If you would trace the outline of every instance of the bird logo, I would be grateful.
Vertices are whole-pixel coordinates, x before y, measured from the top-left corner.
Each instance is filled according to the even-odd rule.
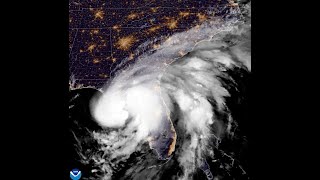
[[[81,177],[81,171],[77,169],[74,169],[70,171],[70,178],[73,180],[79,180]]]

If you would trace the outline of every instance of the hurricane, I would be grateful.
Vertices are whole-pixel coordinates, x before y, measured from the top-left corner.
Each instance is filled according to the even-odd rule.
[[[235,8],[233,17],[227,18],[214,17],[200,25],[183,32],[176,33],[169,37],[164,38],[156,49],[140,55],[135,62],[118,72],[115,77],[108,81],[90,101],[90,112],[95,120],[103,130],[91,132],[93,138],[98,144],[99,153],[91,153],[90,156],[83,157],[82,161],[87,163],[91,160],[99,167],[91,172],[100,172],[97,176],[101,179],[160,179],[166,176],[166,170],[171,168],[177,170],[167,178],[183,180],[193,179],[200,169],[207,179],[218,178],[217,172],[212,172],[211,164],[217,161],[217,152],[222,152],[220,148],[222,142],[233,137],[238,124],[226,99],[237,96],[233,93],[241,90],[237,76],[251,73],[251,24],[246,17],[238,18],[244,12]],[[232,156],[223,153],[223,157]],[[148,42],[140,46],[145,47]],[[246,173],[242,168],[242,173]]]

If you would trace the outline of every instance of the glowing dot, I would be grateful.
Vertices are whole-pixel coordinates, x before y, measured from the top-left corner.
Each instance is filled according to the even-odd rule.
[[[128,59],[131,60],[135,59],[134,58],[134,54],[132,53],[131,52]]]
[[[93,58],[93,63],[96,64],[100,62],[100,60],[96,58],[94,60]]]
[[[91,52],[93,51],[96,46],[97,45],[93,44],[89,46],[87,50]]]
[[[156,31],[161,28],[159,27],[161,26],[155,26],[150,28],[149,27],[148,32],[150,32],[151,33]]]
[[[170,29],[178,28],[177,27],[178,21],[174,19],[169,18],[165,18],[167,19],[166,26]]]
[[[238,3],[236,3],[232,0],[229,1],[229,6],[233,7],[237,7],[238,5]]]
[[[195,31],[198,32],[199,32],[200,28],[200,25],[197,24],[195,27]]]
[[[154,23],[155,19],[153,18],[148,20],[150,21],[149,22],[152,24]]]
[[[200,22],[202,22],[206,20],[207,20],[207,16],[204,14],[198,13],[197,16]]]
[[[120,26],[118,25],[114,25],[112,28],[112,29],[118,31],[116,32],[120,32]]]
[[[151,12],[155,13],[156,11],[157,13],[158,7],[152,7],[151,9],[150,7]]]
[[[95,19],[103,19],[104,17],[104,12],[102,10],[98,10],[96,11],[94,17],[95,15]]]
[[[171,36],[170,38],[169,36],[166,40],[166,42],[171,42],[172,40]]]
[[[135,13],[131,13],[130,16],[129,14],[127,18],[131,20],[137,18],[139,16]]]
[[[134,36],[130,35],[130,36],[123,37],[118,40],[116,44],[118,49],[125,50],[129,50],[133,44],[136,40]]]
[[[103,78],[107,78],[109,76],[107,75],[102,73],[98,75]]]
[[[117,59],[115,58],[113,58],[111,59],[113,63],[116,62]]]
[[[186,17],[190,15],[190,12],[180,12],[179,15],[183,17]]]
[[[161,46],[158,44],[154,44],[153,47],[153,49],[157,49]]]

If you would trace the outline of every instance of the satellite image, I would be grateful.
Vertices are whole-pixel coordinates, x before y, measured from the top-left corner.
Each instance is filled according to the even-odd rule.
[[[249,107],[248,102],[251,71],[251,0],[130,0],[69,0],[69,110],[68,135],[69,147],[67,151],[70,155],[68,160],[70,169],[78,168],[81,172],[81,179],[88,180],[209,180],[250,179],[248,144]],[[70,179],[68,174],[65,179]]]

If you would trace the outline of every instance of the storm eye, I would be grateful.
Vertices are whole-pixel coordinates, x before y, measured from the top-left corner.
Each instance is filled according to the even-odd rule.
[[[133,130],[133,133],[137,133],[137,130]]]

